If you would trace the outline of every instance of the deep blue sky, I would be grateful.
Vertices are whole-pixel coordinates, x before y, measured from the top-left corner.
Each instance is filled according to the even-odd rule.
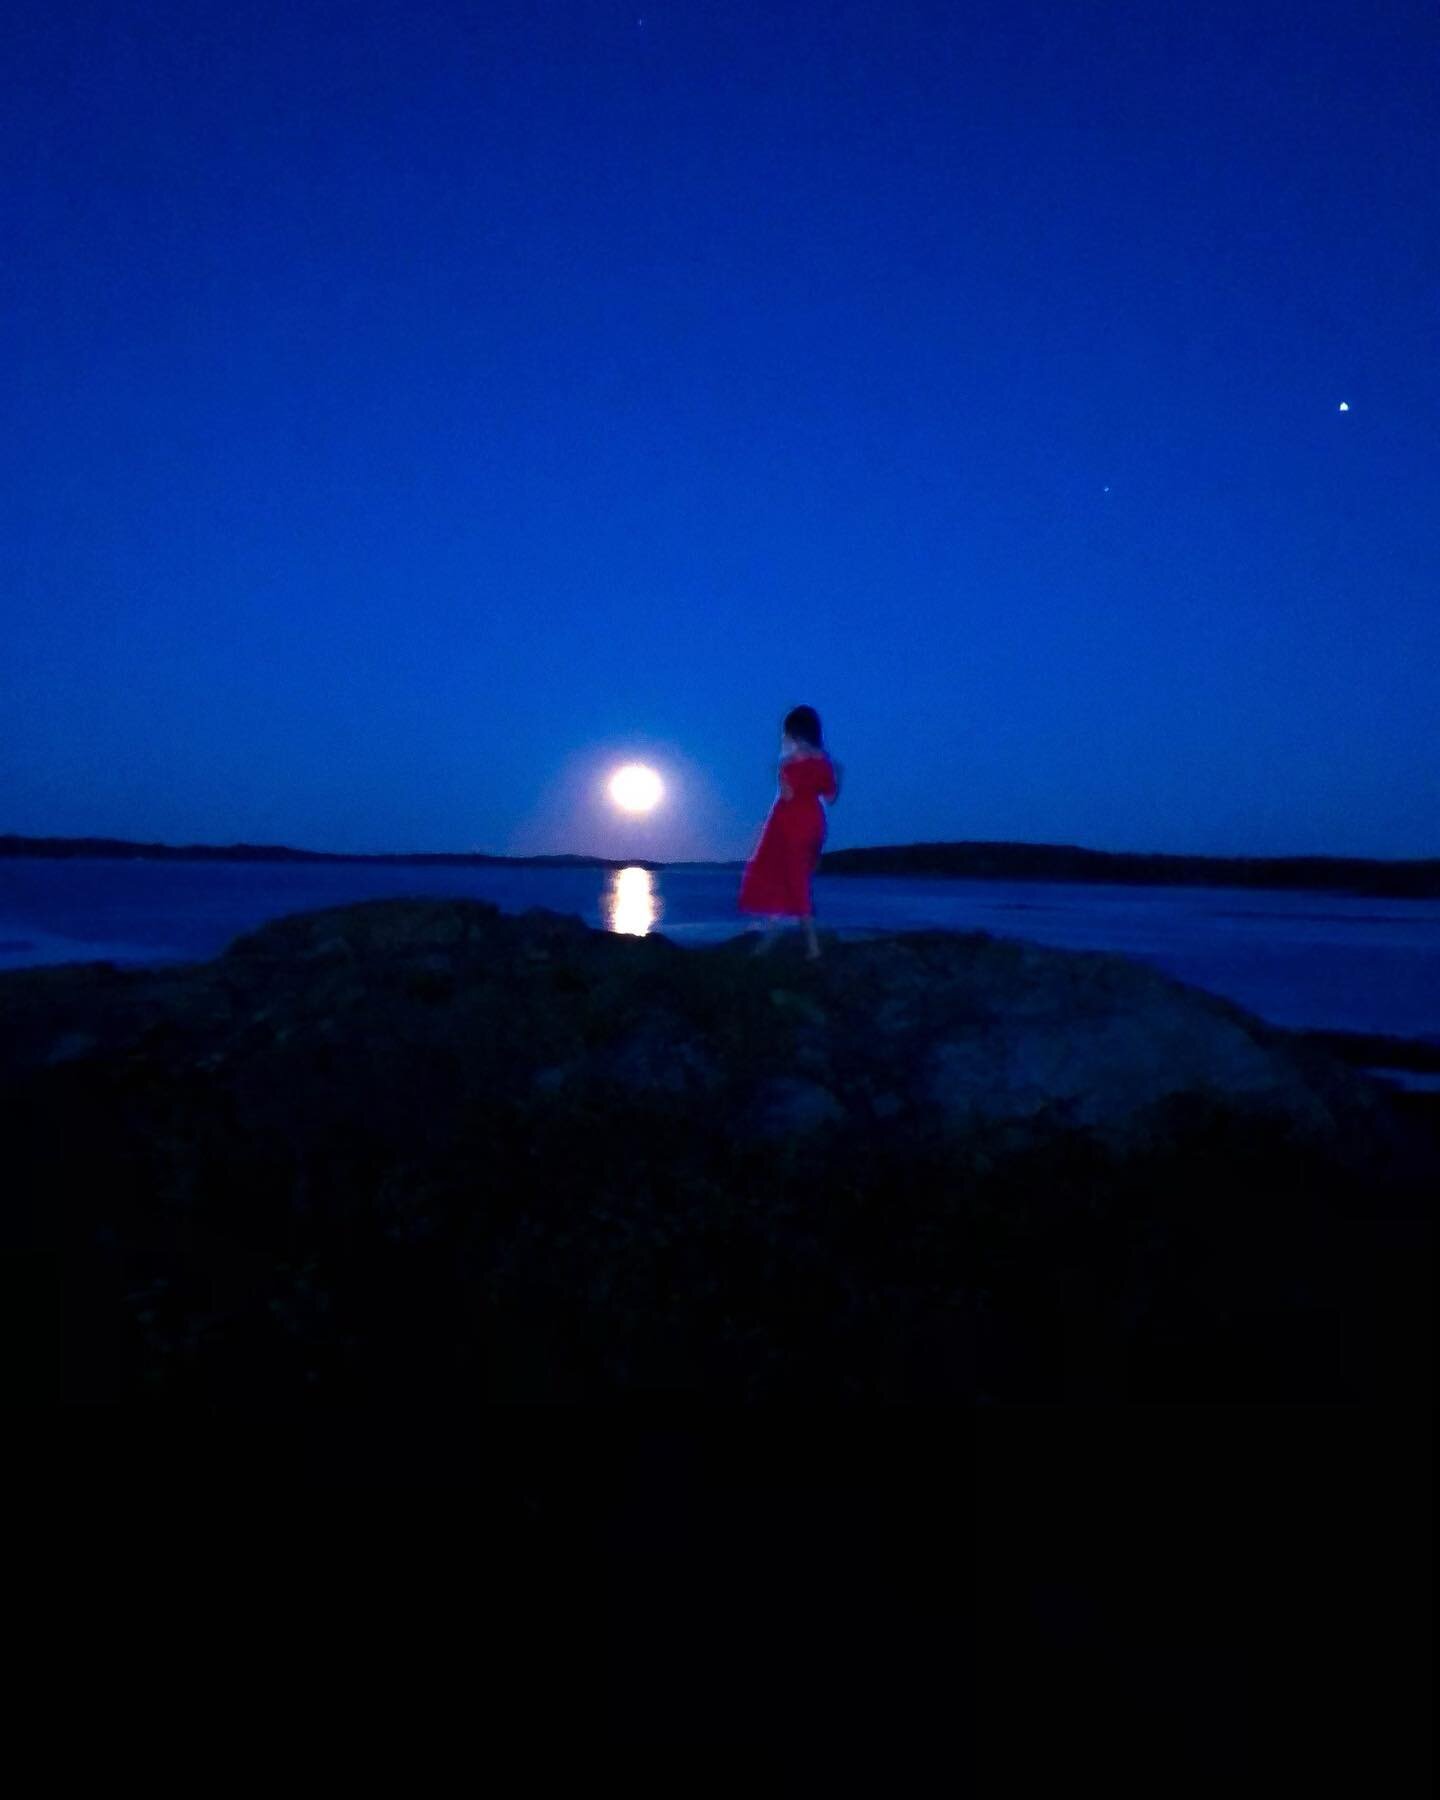
[[[0,55],[0,315],[7,368],[0,450],[0,830],[359,849],[565,849],[689,856],[744,854],[771,798],[778,717],[801,699],[820,708],[849,776],[831,844],[993,837],[1209,853],[1440,854],[1440,26],[1429,0],[915,4],[753,0],[28,0],[7,12]],[[673,804],[644,831],[615,828],[593,789],[614,760],[645,754],[673,781]]]

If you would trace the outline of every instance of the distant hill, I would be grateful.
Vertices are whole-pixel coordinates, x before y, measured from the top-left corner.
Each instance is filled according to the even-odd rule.
[[[608,859],[566,854],[513,857],[475,853],[327,853],[274,845],[235,844],[226,846],[193,845],[179,846],[102,838],[37,838],[0,834],[0,857],[100,858],[187,861],[346,863],[440,866],[520,866],[618,869],[624,867],[659,868],[661,864],[635,859]]]
[[[982,841],[881,846],[828,852],[821,858],[822,875],[935,876],[980,879],[1333,891],[1360,896],[1427,899],[1440,898],[1440,859],[1399,860],[1311,857],[1247,858],[1097,851],[1074,846]],[[149,859],[191,861],[388,864],[406,866],[704,869],[740,868],[737,862],[663,862],[559,854],[515,857],[477,853],[332,853],[256,844],[178,846],[101,838],[41,838],[0,834],[0,857]]]
[[[1040,881],[1332,891],[1372,897],[1440,899],[1440,859],[1399,861],[1325,857],[1208,857],[1152,853],[1104,852],[1069,846],[1000,842],[949,842],[840,850],[822,856],[823,875],[929,876]]]

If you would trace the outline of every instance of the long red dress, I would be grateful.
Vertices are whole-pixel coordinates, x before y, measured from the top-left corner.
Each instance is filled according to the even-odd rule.
[[[780,771],[782,791],[769,813],[756,848],[743,874],[738,903],[743,912],[776,916],[811,917],[813,910],[810,881],[817,864],[827,829],[822,799],[835,799],[838,790],[833,765],[825,754],[808,754],[781,760]]]

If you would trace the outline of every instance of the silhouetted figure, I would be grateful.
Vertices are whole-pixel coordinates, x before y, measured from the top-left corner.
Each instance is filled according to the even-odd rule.
[[[811,706],[798,706],[786,715],[782,728],[779,792],[742,879],[738,903],[743,912],[765,916],[768,924],[756,953],[768,951],[783,920],[794,917],[803,923],[810,960],[821,955],[814,925],[811,883],[827,830],[823,800],[832,803],[839,797],[840,770],[824,750],[820,718]]]

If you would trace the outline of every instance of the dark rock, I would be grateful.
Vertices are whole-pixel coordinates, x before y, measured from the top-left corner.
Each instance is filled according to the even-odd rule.
[[[597,1076],[630,1092],[677,1095],[713,1088],[720,1078],[713,1057],[676,1016],[661,1014],[644,1021],[591,1060]]]
[[[1336,1120],[1281,1052],[1265,1045],[1222,1011],[1209,1012],[1197,995],[1151,993],[1143,1010],[1045,1014],[1035,1007],[937,1044],[931,1054],[926,1091],[949,1123],[965,1128],[982,1121],[1017,1122],[1047,1114],[1094,1134],[1116,1149],[1140,1148],[1150,1143],[1165,1102],[1182,1093],[1220,1096],[1241,1107],[1270,1112],[1296,1130],[1317,1137],[1333,1135]]]
[[[67,1270],[69,1398],[227,1400],[587,1399],[686,1393],[725,1399],[1263,1400],[1345,1402],[1414,1391],[1423,1381],[1427,1223],[1440,1176],[1440,1118],[1304,1042],[1124,957],[1071,954],[978,934],[919,933],[835,944],[817,966],[596,932],[553,912],[508,916],[476,901],[379,901],[273,921],[209,964],[159,970],[49,969],[0,975],[0,1138],[7,1150],[9,1248],[62,1256]]]
[[[792,1136],[805,1136],[844,1121],[845,1111],[833,1093],[814,1082],[799,1078],[780,1077],[764,1083],[753,1098],[745,1118],[746,1127],[757,1136],[767,1139],[781,1139]]]
[[[788,1015],[814,1026],[823,1027],[828,1023],[828,1016],[824,1009],[812,996],[774,987],[769,996],[772,1004]]]
[[[273,958],[288,961],[320,961],[348,957],[478,945],[485,942],[500,910],[489,902],[462,900],[396,900],[370,902],[278,919],[236,939],[225,952],[226,958]]]

